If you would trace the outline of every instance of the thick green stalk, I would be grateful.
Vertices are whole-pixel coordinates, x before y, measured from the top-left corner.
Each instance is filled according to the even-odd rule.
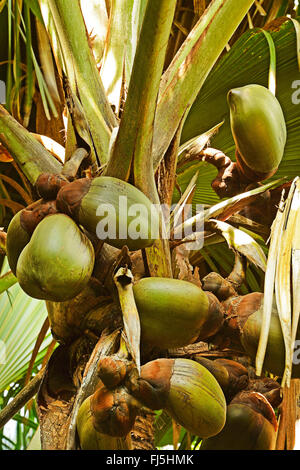
[[[164,59],[176,4],[176,0],[152,0],[147,6],[138,44],[134,61],[128,93],[123,115],[111,158],[108,164],[107,174],[128,181],[132,164],[134,184],[146,194],[154,202],[158,202],[158,198],[154,180],[153,167],[151,157],[152,149],[153,125],[160,80],[163,69]]]
[[[142,24],[148,0],[128,0],[131,7],[130,15],[128,15],[126,24],[127,42],[126,48],[125,67],[125,79],[126,83],[129,83],[133,65],[134,59],[139,37]]]
[[[47,151],[43,145],[39,142],[22,126],[0,105],[0,141],[12,155],[24,174],[33,185],[41,173],[47,173],[58,174],[61,172],[62,168],[61,164],[53,157],[51,153]]]
[[[148,3],[146,10],[133,65],[127,98],[118,133],[112,154],[105,174],[125,180],[129,179],[131,170],[135,186],[145,193],[153,203],[160,204],[154,177],[152,155],[153,128],[159,85],[164,65],[165,55],[176,5],[176,0],[153,0]],[[172,276],[169,246],[167,240],[161,238],[155,242],[154,246],[145,250],[150,274],[154,276]],[[161,235],[164,230],[161,226]]]
[[[92,138],[96,152],[102,164],[107,161],[109,144],[111,131],[117,124],[115,117],[107,100],[101,80],[90,48],[88,42],[87,34],[82,14],[78,0],[48,0],[63,53],[63,57],[69,82],[74,94],[78,94]]]
[[[14,87],[14,103],[13,105],[16,111],[15,111],[19,120],[21,117],[21,104],[20,99],[21,77],[21,54],[20,33],[19,28],[21,20],[21,17],[19,5],[20,2],[15,1],[13,6],[14,14],[14,52],[13,65]]]
[[[7,4],[8,14],[8,47],[7,58],[8,62],[7,65],[6,88],[6,109],[11,112],[12,102],[11,97],[12,85],[13,87],[12,78],[12,38],[12,0],[8,0]]]
[[[236,29],[253,3],[253,0],[213,0],[185,41],[162,78],[155,121],[153,144],[153,152],[154,168],[156,168],[166,151],[184,114],[191,106],[213,66]]]

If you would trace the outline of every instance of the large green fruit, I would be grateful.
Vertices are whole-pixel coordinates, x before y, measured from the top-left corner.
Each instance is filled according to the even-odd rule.
[[[206,326],[212,316],[217,330],[221,327],[223,320],[222,310],[218,310],[217,313],[211,312],[209,298],[201,288],[187,281],[165,278],[151,277],[149,278],[144,278],[134,285],[133,289],[135,300],[140,317],[142,341],[146,342],[161,349],[166,348],[180,347],[191,343],[201,336],[201,331],[205,332],[205,337],[208,333]],[[210,325],[210,332],[214,327]]]
[[[274,300],[272,310],[268,340],[264,362],[263,369],[275,375],[282,377],[284,372],[285,364],[285,348],[283,336],[275,300]],[[255,361],[261,331],[263,316],[263,294],[252,293],[243,297],[236,312],[239,317],[245,309],[243,306],[249,304],[252,297],[259,295],[259,302],[254,311],[249,315],[247,320],[241,329],[241,342],[247,354]],[[292,375],[295,379],[300,377],[300,369],[299,348],[295,347],[292,371]],[[296,346],[298,346],[300,335],[298,329]]]
[[[151,409],[165,409],[177,423],[181,425],[188,431],[195,435],[205,438],[218,434],[224,426],[226,417],[226,401],[222,390],[216,379],[206,368],[194,361],[187,359],[157,359],[142,366],[140,376],[132,376],[127,386],[132,394],[142,403]]]
[[[106,434],[102,434],[95,430],[93,423],[93,419],[90,402],[91,402],[91,396],[87,397],[80,407],[77,416],[76,425],[77,423],[77,431],[79,439],[81,450],[127,450],[131,448],[130,442],[130,438],[127,437],[121,438],[109,436]]]
[[[228,100],[230,111],[231,128],[237,151],[237,160],[240,170],[251,180],[256,181],[260,181],[273,175],[276,171],[282,159],[286,142],[287,134],[285,120],[282,109],[277,99],[270,90],[262,86],[256,84],[252,84],[243,87],[230,90],[228,94]]]
[[[30,240],[21,253],[18,260],[16,274],[21,287],[29,295],[35,298],[61,302],[73,298],[82,291],[87,284],[93,271],[94,261],[94,251],[91,243],[71,218],[63,214],[48,215],[41,221],[35,230]]]
[[[6,250],[8,262],[11,270],[16,275],[16,271],[18,259],[22,251],[27,244],[30,240],[31,235],[25,230],[21,222],[21,210],[12,218],[8,227],[7,233],[6,244]]]
[[[6,249],[8,262],[13,273],[16,274],[17,261],[21,252],[29,241],[34,230],[41,220],[48,215],[57,213],[55,201],[50,201],[38,200],[28,206],[24,209],[18,212],[11,220],[7,230]]]
[[[170,382],[170,388],[166,408],[173,418],[190,432],[204,438],[217,434],[224,427],[226,416],[226,403],[224,395],[220,386],[215,378],[206,368],[195,362],[187,359],[175,359],[174,364],[173,373]]]
[[[63,212],[69,215],[86,229],[90,233],[114,247],[121,248],[126,245],[131,250],[138,250],[152,245],[158,236],[159,218],[157,209],[144,194],[132,185],[116,178],[103,176],[92,179],[81,178],[63,187],[57,195],[57,206]]]
[[[277,425],[274,412],[271,407],[263,397],[259,397],[260,394],[253,393],[252,395],[256,397],[254,403],[232,403],[227,408],[226,424],[220,433],[202,442],[201,450],[274,450],[276,442],[276,433]],[[259,404],[258,408],[255,404]]]

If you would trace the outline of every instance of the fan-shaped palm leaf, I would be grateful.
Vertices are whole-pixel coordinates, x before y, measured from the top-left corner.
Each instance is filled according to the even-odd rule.
[[[37,337],[47,315],[46,307],[44,302],[31,298],[24,293],[17,283],[0,295],[0,337],[4,350],[5,360],[0,363],[0,392],[7,388],[10,384],[19,380],[26,372]],[[37,360],[39,360],[52,340],[51,334],[49,333],[42,344]],[[2,269],[2,274],[6,273],[9,269],[6,259]]]

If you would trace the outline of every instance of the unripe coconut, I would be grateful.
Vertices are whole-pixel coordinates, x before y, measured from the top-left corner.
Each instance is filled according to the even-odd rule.
[[[16,275],[16,270],[18,259],[22,251],[27,244],[30,240],[31,235],[25,230],[21,223],[20,216],[21,218],[21,210],[12,218],[8,227],[7,233],[6,244],[6,250],[8,262],[11,270]]]
[[[210,333],[217,331],[221,326],[223,322],[223,313],[220,302],[219,303],[215,297],[213,302],[210,296],[205,293],[201,288],[192,283],[183,280],[154,277],[142,279],[134,285],[133,290],[136,303],[140,318],[142,340],[154,346],[164,349],[180,347],[192,343],[198,338],[203,340],[210,336]],[[211,309],[212,304],[214,308]]]
[[[100,433],[94,428],[93,422],[93,418],[90,404],[91,398],[90,396],[86,398],[80,407],[78,412],[76,421],[78,437],[79,437],[80,446],[82,450],[127,450],[131,447],[128,439],[124,438],[114,438],[106,434]]]
[[[102,176],[92,179],[85,178],[76,180],[60,189],[57,198],[57,205],[61,211],[69,215],[86,229],[90,233],[116,248],[121,248],[126,245],[132,251],[141,249],[152,245],[158,236],[159,222],[158,212],[151,202],[142,192],[132,185],[116,178]]]
[[[233,400],[227,408],[226,424],[220,433],[202,442],[201,446],[201,450],[274,450],[276,442],[277,421],[274,411],[264,396],[259,393],[251,392],[242,392],[241,396]]]
[[[91,243],[71,218],[63,214],[56,214],[48,216],[41,221],[35,230],[29,242],[20,254],[17,265],[16,275],[20,285],[27,294],[34,298],[61,302],[73,298],[82,291],[87,284],[92,274],[94,263],[94,250]]]
[[[236,145],[237,152],[236,156],[239,169],[250,181],[261,181],[273,175],[277,170],[283,156],[287,135],[285,120],[282,109],[277,99],[270,90],[262,86],[256,84],[252,84],[243,87],[230,90],[228,94],[228,101],[230,109],[230,118],[232,134]]]
[[[57,213],[55,201],[50,201],[38,200],[28,206],[24,209],[18,212],[11,220],[7,230],[6,247],[8,262],[13,273],[16,274],[16,268],[18,259],[21,252],[29,241],[33,232],[42,219],[48,215]]]
[[[194,361],[187,359],[157,359],[142,366],[140,377],[132,375],[127,386],[133,396],[150,409],[165,409],[177,423],[193,434],[204,438],[215,435],[220,432],[225,423],[226,415],[226,401],[222,390],[216,379],[206,368]]]
[[[284,372],[285,364],[285,348],[280,321],[276,304],[276,300],[274,299],[272,308],[270,326],[266,351],[263,367],[266,371],[270,372],[275,375],[282,377]],[[254,360],[255,360],[260,337],[263,315],[263,301],[264,295],[256,293],[256,295],[259,295],[260,301],[255,310],[248,316],[246,322],[242,324],[240,340],[247,354]],[[292,377],[296,378],[300,377],[300,366],[295,355],[296,362],[295,360],[292,367]],[[244,296],[244,297],[237,310],[238,316],[243,310],[243,305],[247,302],[247,298],[254,297],[254,293]],[[296,337],[299,338],[299,332]]]

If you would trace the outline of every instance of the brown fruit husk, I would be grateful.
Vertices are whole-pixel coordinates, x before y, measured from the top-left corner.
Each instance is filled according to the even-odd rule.
[[[60,211],[68,215],[78,221],[80,206],[82,200],[89,190],[92,182],[91,178],[81,178],[76,180],[61,188],[57,195],[57,206]]]
[[[34,231],[37,226],[46,216],[51,215],[58,213],[55,200],[51,200],[47,201],[43,199],[38,201],[37,201],[31,205],[22,210],[20,217],[20,222],[23,228],[31,235],[32,235]]]
[[[35,184],[37,192],[42,199],[47,200],[55,200],[60,189],[64,186],[69,183],[68,179],[62,175],[55,175],[51,174],[43,173],[38,178]]]
[[[79,441],[81,450],[130,450],[132,446],[129,435],[123,438],[115,438],[99,432],[94,428],[93,421],[93,417],[90,404],[91,397],[87,397],[82,404],[79,409],[76,422]]]
[[[214,376],[216,378],[222,389],[226,398],[227,402],[230,402],[235,395],[239,392],[247,387],[249,383],[249,377],[248,370],[244,366],[237,362],[232,360],[226,359],[217,359],[213,361],[198,355],[194,357],[196,361],[208,369]]]
[[[102,357],[98,363],[97,370],[98,375],[101,380],[108,389],[113,389],[122,383],[125,379],[129,372],[133,369],[134,365],[132,361],[130,361],[125,358],[119,358],[118,355],[112,355],[110,356]]]
[[[133,426],[139,409],[137,403],[124,387],[119,387],[112,390],[107,389],[104,385],[100,385],[91,397],[90,404],[94,428],[99,432],[114,437],[124,437],[129,433]]]

